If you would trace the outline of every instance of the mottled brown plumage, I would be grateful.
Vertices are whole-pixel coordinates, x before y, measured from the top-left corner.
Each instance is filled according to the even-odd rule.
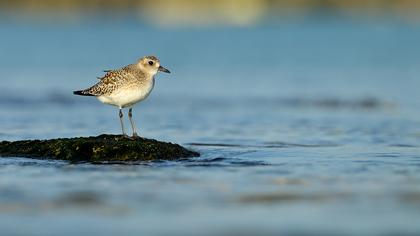
[[[128,65],[128,66],[115,70],[108,70],[104,76],[97,78],[101,81],[89,88],[81,91],[82,94],[89,95],[98,96],[105,95],[109,95],[118,89],[122,89],[125,87],[141,86],[148,78],[148,76],[134,65]]]

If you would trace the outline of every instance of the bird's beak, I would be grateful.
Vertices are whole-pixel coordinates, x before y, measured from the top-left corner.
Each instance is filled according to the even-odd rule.
[[[159,66],[158,68],[158,72],[159,71],[167,73],[172,73],[170,71],[162,66]]]

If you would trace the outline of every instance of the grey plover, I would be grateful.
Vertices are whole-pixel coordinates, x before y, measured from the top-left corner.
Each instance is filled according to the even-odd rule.
[[[128,136],[125,133],[122,108],[129,108],[128,114],[133,133],[133,137],[137,137],[136,127],[132,119],[132,113],[133,105],[147,98],[154,86],[154,77],[158,71],[169,73],[171,72],[169,70],[160,65],[160,62],[158,58],[154,56],[147,56],[138,60],[135,64],[131,64],[116,70],[105,70],[106,74],[102,77],[97,77],[101,81],[86,90],[73,91],[73,93],[77,95],[88,96],[94,96],[103,103],[119,107],[119,115],[122,132],[124,136]]]

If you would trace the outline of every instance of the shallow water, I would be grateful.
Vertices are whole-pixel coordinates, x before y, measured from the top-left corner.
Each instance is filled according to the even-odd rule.
[[[121,165],[75,164],[57,161],[42,161],[12,157],[0,159],[0,224],[2,235],[73,235],[77,234],[128,235],[215,235],[277,235],[281,233],[291,235],[418,235],[420,231],[420,132],[419,55],[420,26],[382,20],[367,23],[342,19],[327,21],[320,19],[285,21],[246,28],[215,27],[202,29],[192,28],[161,29],[134,23],[130,19],[110,22],[97,19],[85,24],[47,24],[7,22],[0,23],[0,75],[2,92],[0,96],[0,139],[5,140],[83,136],[120,132],[116,108],[103,105],[91,98],[72,96],[71,91],[92,85],[103,69],[115,68],[133,62],[140,55],[156,54],[173,73],[158,75],[155,88],[149,99],[135,108],[134,115],[142,136],[180,143],[201,153],[202,157],[172,162],[161,161]]]

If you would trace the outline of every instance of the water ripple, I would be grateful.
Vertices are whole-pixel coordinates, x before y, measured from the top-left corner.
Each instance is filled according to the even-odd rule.
[[[291,143],[276,141],[272,141],[274,142],[266,142],[261,145],[236,144],[218,143],[188,143],[186,144],[192,146],[213,147],[223,147],[250,148],[279,148],[298,147],[314,148],[325,147],[335,147],[342,146],[339,144],[326,142],[314,144],[307,144]]]

